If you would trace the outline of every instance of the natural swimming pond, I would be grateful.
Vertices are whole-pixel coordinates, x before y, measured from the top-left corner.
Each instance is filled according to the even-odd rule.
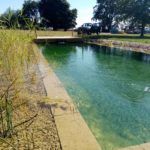
[[[42,46],[42,51],[45,57],[48,61],[50,65],[63,84],[66,89],[78,107],[78,108],[86,122],[100,144],[103,150],[110,150],[143,143],[150,142],[150,55],[128,51],[124,51],[117,49],[113,48],[103,47],[92,45],[55,45],[51,44],[53,45]]]

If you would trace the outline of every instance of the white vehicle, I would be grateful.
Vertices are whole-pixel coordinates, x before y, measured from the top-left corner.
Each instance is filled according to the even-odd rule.
[[[150,33],[150,27],[145,27],[145,33]]]

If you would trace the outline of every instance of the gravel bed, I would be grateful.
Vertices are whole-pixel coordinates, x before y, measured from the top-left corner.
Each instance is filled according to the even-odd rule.
[[[15,109],[14,114],[14,126],[20,124],[22,124],[15,128],[13,136],[10,138],[4,139],[0,139],[0,150],[13,150],[11,149],[20,150],[62,150],[61,145],[54,118],[51,111],[51,105],[46,102],[47,100],[46,93],[40,73],[37,65],[36,65],[32,68],[32,72],[34,72],[34,77],[35,79],[34,84],[31,84],[31,79],[29,74],[28,78],[29,77],[27,82],[26,84],[26,88],[29,92],[32,98],[25,102],[22,106]]]

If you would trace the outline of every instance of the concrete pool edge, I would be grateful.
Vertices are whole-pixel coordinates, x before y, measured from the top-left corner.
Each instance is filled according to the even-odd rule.
[[[136,146],[131,146],[119,149],[120,150],[150,150],[150,143],[143,143],[145,144],[134,145]]]
[[[150,45],[146,44],[141,44],[140,42],[140,44],[129,42],[120,41],[110,40],[96,40],[94,39],[92,40],[93,39],[85,41],[85,43],[94,45],[103,46],[109,47],[112,48],[117,48],[122,50],[131,51],[139,53],[150,54]]]
[[[47,96],[51,99],[54,100],[52,105],[52,109],[54,116],[58,132],[63,150],[101,150],[101,148],[97,141],[79,112],[73,103],[73,102],[63,86],[55,74],[42,54],[40,54],[39,69],[43,77],[43,81],[47,92]]]

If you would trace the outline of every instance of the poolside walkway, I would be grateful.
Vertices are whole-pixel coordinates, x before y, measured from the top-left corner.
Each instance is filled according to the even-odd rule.
[[[44,83],[48,98],[50,98],[50,103],[52,107],[52,112],[53,112],[57,128],[61,143],[62,149],[65,150],[101,150],[101,148],[94,136],[90,130],[79,112],[73,103],[72,99],[69,96],[59,80],[53,71],[49,66],[49,65],[41,53],[41,56],[39,66],[40,71],[42,74]]]
[[[83,42],[83,39],[81,37],[67,36],[59,36],[61,37],[57,36],[38,36],[35,40],[36,43],[47,43],[45,42],[50,43],[63,42],[72,43],[76,43]]]

